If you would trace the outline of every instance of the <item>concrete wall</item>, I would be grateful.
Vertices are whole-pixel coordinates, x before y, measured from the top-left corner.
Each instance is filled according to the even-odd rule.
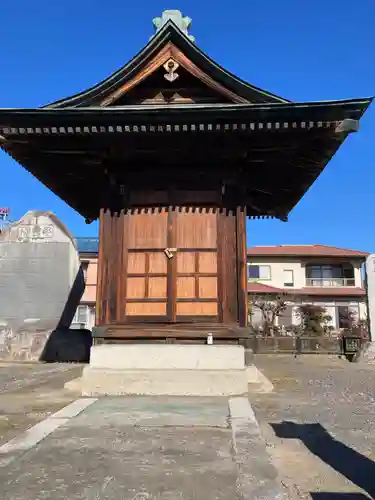
[[[85,330],[55,329],[53,325],[46,322],[38,322],[34,323],[26,323],[17,330],[4,325],[0,325],[0,361],[18,361],[33,362],[37,361],[54,362],[88,362],[90,357],[90,349],[92,344],[91,331]]]
[[[75,346],[76,353],[81,352],[79,347],[82,343],[83,334],[70,333],[69,327],[84,290],[84,277],[74,239],[66,227],[51,212],[30,211],[17,222],[5,229],[0,235],[0,359],[12,359],[35,360],[48,350],[50,360],[58,355],[68,355],[68,346]],[[72,350],[68,357],[77,357]],[[65,349],[60,348],[66,342]]]

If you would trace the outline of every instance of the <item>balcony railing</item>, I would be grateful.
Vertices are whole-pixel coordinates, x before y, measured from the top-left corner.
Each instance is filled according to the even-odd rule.
[[[309,287],[355,287],[355,278],[306,278],[306,286]]]

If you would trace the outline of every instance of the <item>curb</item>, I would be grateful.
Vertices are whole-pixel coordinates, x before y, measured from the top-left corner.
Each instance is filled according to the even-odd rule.
[[[232,430],[233,446],[235,453],[235,459],[239,471],[237,483],[237,488],[242,498],[252,500],[289,500],[289,496],[278,479],[278,471],[272,463],[266,448],[266,443],[261,433],[260,428],[250,404],[247,398],[241,397],[229,398],[229,405],[230,421]]]

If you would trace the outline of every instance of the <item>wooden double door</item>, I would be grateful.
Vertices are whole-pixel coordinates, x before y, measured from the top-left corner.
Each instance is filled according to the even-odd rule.
[[[123,257],[125,318],[125,322],[164,322],[219,321],[221,304],[220,300],[218,226],[218,215],[215,209],[206,209],[198,210],[190,207],[173,209],[166,208],[157,210],[144,209],[127,216],[124,244],[125,248]]]

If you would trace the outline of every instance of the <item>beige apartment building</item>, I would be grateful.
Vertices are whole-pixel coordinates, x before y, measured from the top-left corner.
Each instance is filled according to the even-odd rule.
[[[340,308],[346,308],[354,312],[358,319],[366,319],[366,294],[364,286],[364,263],[368,254],[364,252],[320,245],[283,245],[279,246],[256,246],[248,248],[248,288],[249,296],[254,294],[271,296],[286,292],[290,297],[290,303],[282,317],[278,318],[278,324],[287,326],[298,323],[297,307],[301,302],[314,303],[323,306],[331,317],[331,326],[336,330],[340,330]],[[77,244],[86,281],[86,288],[72,325],[76,328],[93,328],[95,321],[95,312],[98,242],[98,238],[77,238]],[[260,321],[260,313],[253,310],[249,318],[253,325]]]
[[[368,254],[364,252],[321,245],[282,245],[278,246],[256,246],[248,249],[248,291],[250,296],[256,294],[269,296],[287,293],[290,298],[289,306],[283,315],[276,319],[279,325],[289,326],[298,324],[298,305],[302,303],[312,303],[324,307],[331,318],[330,325],[337,331],[342,328],[341,319],[344,315],[345,310],[352,311],[358,320],[366,320],[366,293],[364,285],[364,263]],[[260,311],[254,310],[251,319],[252,325],[261,321]]]

